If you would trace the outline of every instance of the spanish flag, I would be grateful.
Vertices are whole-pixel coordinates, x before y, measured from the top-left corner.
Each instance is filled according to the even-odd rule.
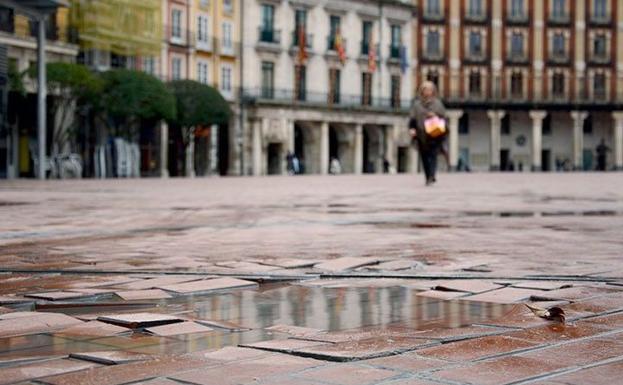
[[[299,26],[298,35],[298,53],[297,57],[299,66],[300,65],[304,65],[306,62],[308,58],[308,54],[306,50],[306,35],[305,30],[306,29],[301,26]]]
[[[346,62],[346,53],[344,44],[343,39],[339,30],[338,30],[335,37],[335,49],[338,55],[338,57],[342,65]]]

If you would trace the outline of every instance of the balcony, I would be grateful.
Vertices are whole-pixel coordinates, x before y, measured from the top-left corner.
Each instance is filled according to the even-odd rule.
[[[258,41],[260,43],[267,44],[280,45],[281,37],[281,31],[273,28],[259,27],[258,30],[258,36],[259,34]]]
[[[612,17],[608,14],[604,14],[600,15],[591,14],[588,23],[590,27],[610,27],[614,24],[613,23]]]
[[[551,13],[547,21],[549,25],[556,26],[569,26],[571,23],[571,19],[569,13],[566,12],[562,13]]]
[[[511,53],[507,56],[506,60],[507,64],[516,65],[525,65],[529,64],[529,60],[527,55],[525,53],[521,52],[516,52],[518,53]]]
[[[219,54],[223,56],[229,56],[231,57],[236,56],[236,48],[239,48],[239,43],[235,44],[230,40],[221,39],[220,41],[219,50]]]
[[[442,64],[446,62],[446,59],[443,54],[440,50],[430,51],[425,49],[422,53],[422,57],[421,59],[422,63],[429,64]]]
[[[445,14],[440,10],[425,10],[423,14],[422,13],[422,18],[424,22],[433,23],[438,23],[443,24],[445,21]]]
[[[465,14],[464,19],[465,23],[468,24],[480,24],[487,23],[489,18],[487,12],[483,11],[485,10],[482,10],[478,11],[469,11]]]
[[[567,52],[561,52],[550,52],[549,56],[547,61],[549,65],[558,65],[560,66],[569,65],[571,61],[569,56]]]
[[[590,55],[589,60],[589,64],[596,65],[608,65],[612,64],[612,60],[610,56],[608,54],[604,53],[600,53],[598,54],[594,53]]]
[[[329,55],[335,55],[337,54],[336,43],[336,37],[334,36],[328,36],[327,39],[327,50]],[[347,40],[343,38],[342,39],[342,45],[344,49],[345,53],[347,50]]]
[[[305,37],[305,46],[308,50],[313,48],[313,39],[314,35],[312,34],[307,34],[306,32]],[[290,45],[294,48],[298,48],[300,44],[299,41],[299,35],[300,34],[293,30],[292,35],[292,45]]]
[[[192,41],[192,36],[191,31],[185,28],[181,28],[181,26],[176,26],[168,25],[164,27],[166,39],[170,44],[177,46],[184,47],[188,47]]]
[[[397,46],[393,44],[390,44],[389,47],[389,60],[399,61],[401,57],[401,47],[403,47],[399,45]]]
[[[205,36],[201,36],[197,35],[197,37],[195,41],[195,46],[197,50],[207,52],[212,52],[214,46],[213,41],[214,39],[211,38],[206,35]]]
[[[526,12],[514,13],[509,12],[506,19],[506,23],[511,26],[529,26],[529,25],[530,20],[528,15]]]

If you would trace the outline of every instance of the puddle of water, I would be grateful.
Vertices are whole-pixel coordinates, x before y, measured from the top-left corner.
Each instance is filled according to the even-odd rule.
[[[270,285],[259,289],[209,295],[177,297],[153,303],[152,307],[138,309],[98,307],[96,302],[84,307],[69,307],[62,309],[63,313],[76,316],[88,313],[92,315],[131,312],[154,312],[180,315],[194,319],[232,323],[252,330],[237,332],[216,328],[211,333],[168,337],[156,337],[137,332],[130,336],[73,340],[67,336],[59,337],[47,335],[29,336],[0,339],[0,360],[46,355],[66,354],[85,351],[120,350],[154,354],[177,354],[249,343],[285,337],[285,335],[264,330],[268,327],[281,324],[331,331],[340,331],[363,328],[388,329],[398,326],[414,332],[436,328],[456,328],[476,323],[481,323],[501,317],[512,309],[513,305],[501,305],[461,301],[445,301],[418,296],[415,290],[404,287],[322,288],[292,285],[282,286]]]

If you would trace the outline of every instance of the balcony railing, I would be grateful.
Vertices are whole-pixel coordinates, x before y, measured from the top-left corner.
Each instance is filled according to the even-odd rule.
[[[307,34],[306,32],[305,37],[305,47],[308,49],[312,49],[313,45],[313,34]],[[292,47],[299,47],[299,33],[293,30],[292,35]]]
[[[336,36],[333,36],[331,35],[327,37],[327,50],[330,51],[336,51]],[[347,43],[346,39],[342,38],[342,45],[344,48],[346,51]]]
[[[263,27],[259,27],[258,30],[259,37],[258,40],[261,43],[274,44],[279,45],[281,40],[281,31],[276,29]]]
[[[562,13],[551,13],[548,19],[548,23],[556,25],[561,25],[568,24],[572,21],[571,20],[569,13],[566,12]]]
[[[390,44],[389,47],[389,57],[390,59],[399,60],[401,56],[401,46],[397,46],[393,44]]]
[[[336,108],[364,108],[377,109],[408,110],[411,104],[410,100],[403,99],[399,101],[397,98],[363,98],[361,94],[344,94],[342,93],[337,95],[326,92],[315,92],[307,90],[283,89],[261,88],[248,88],[243,90],[243,99],[250,103],[257,102],[281,104],[285,104],[298,103],[313,106],[330,106]]]
[[[510,12],[507,15],[507,23],[512,24],[525,24],[529,23],[529,19],[528,14],[524,12],[522,13],[516,13],[514,14]]]
[[[189,29],[178,26],[166,25],[164,28],[165,41],[169,42],[171,44],[181,46],[190,46],[193,41],[194,35]]]
[[[214,44],[214,39],[207,36],[201,36],[201,38],[198,34],[197,37],[195,41],[195,46],[198,50],[205,51],[209,52],[213,50]]]

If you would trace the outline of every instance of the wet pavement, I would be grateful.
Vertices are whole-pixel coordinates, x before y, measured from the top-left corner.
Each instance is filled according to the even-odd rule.
[[[614,174],[506,174],[443,175],[438,186],[425,189],[418,178],[407,176],[315,177],[226,179],[69,181],[65,182],[5,181],[0,183],[0,384],[308,384],[340,385],[477,384],[616,384],[623,366],[623,177]],[[536,317],[523,303],[564,308],[566,325]]]

